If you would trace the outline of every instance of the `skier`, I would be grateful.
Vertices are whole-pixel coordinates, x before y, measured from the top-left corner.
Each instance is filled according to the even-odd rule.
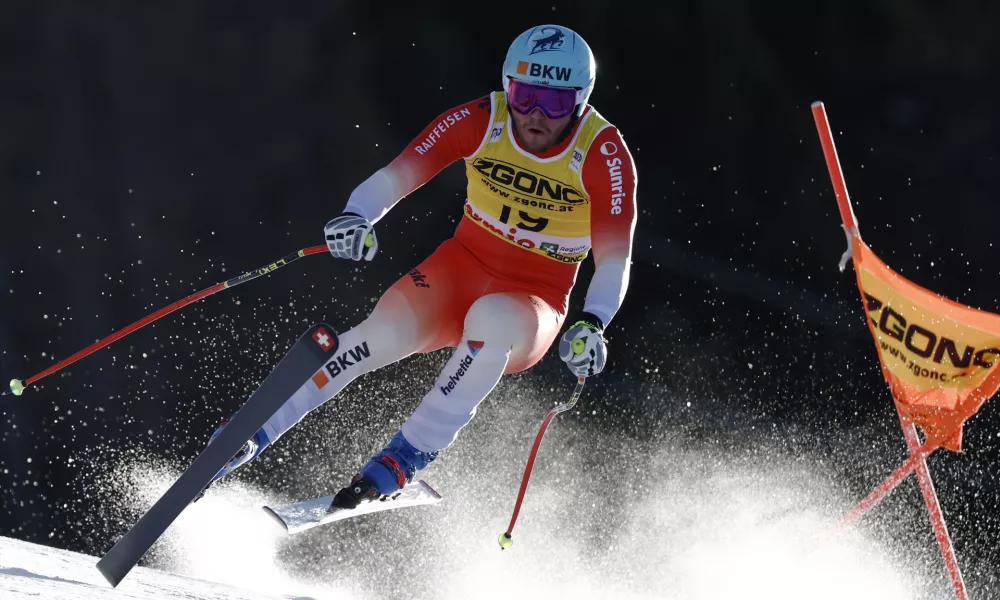
[[[336,496],[333,505],[346,508],[396,492],[451,444],[504,374],[522,371],[537,363],[562,329],[580,262],[593,250],[595,270],[582,313],[572,320],[559,342],[560,355],[575,376],[600,374],[607,358],[603,332],[620,307],[627,287],[636,214],[636,176],[631,156],[619,132],[587,102],[595,84],[595,59],[589,46],[574,30],[558,25],[542,25],[523,32],[512,42],[503,65],[503,92],[495,92],[442,113],[390,163],[354,189],[341,215],[325,224],[328,249],[336,258],[371,261],[379,248],[373,227],[399,200],[416,190],[455,160],[464,159],[468,181],[464,213],[454,235],[386,291],[365,321],[341,335],[338,355],[301,386],[212,481],[249,462],[314,409],[335,396],[354,378],[414,354],[456,348],[434,385],[380,453],[372,457]],[[574,354],[572,342],[582,339],[585,350]]]

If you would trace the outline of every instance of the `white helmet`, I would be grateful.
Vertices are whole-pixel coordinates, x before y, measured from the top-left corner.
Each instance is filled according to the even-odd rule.
[[[527,30],[518,36],[509,47],[503,67],[503,90],[508,93],[510,78],[545,86],[577,88],[575,116],[580,116],[594,87],[596,76],[596,62],[590,47],[579,34],[566,27],[558,25],[541,25]]]

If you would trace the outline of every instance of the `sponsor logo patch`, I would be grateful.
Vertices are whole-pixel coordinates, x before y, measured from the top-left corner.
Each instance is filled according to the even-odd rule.
[[[413,281],[416,287],[429,288],[431,287],[430,284],[426,283],[426,275],[419,271],[419,270],[415,268],[408,273]]]
[[[360,345],[337,356],[325,365],[326,370],[329,374],[330,378],[334,378],[348,368],[360,362],[364,359],[370,357],[370,351],[366,341]]]
[[[454,390],[467,372],[474,360],[474,356],[470,353],[463,358],[458,369],[454,373],[449,376],[448,382],[440,387],[442,394],[446,396]]]
[[[516,70],[518,74],[533,77],[540,81],[569,81],[572,73],[572,68],[568,67],[561,67],[557,66],[524,61],[519,61]]]
[[[473,168],[498,189],[498,193],[505,192],[504,197],[514,194],[526,199],[553,203],[557,205],[574,206],[587,202],[586,197],[572,185],[546,177],[541,174],[522,168],[515,164],[490,158],[482,157],[475,160]]]
[[[493,143],[499,140],[500,138],[506,123],[505,121],[503,121],[494,123],[493,129],[491,131],[490,137],[487,143]]]
[[[579,148],[575,148],[571,159],[569,163],[569,168],[578,174],[580,171],[583,159],[583,151]]]

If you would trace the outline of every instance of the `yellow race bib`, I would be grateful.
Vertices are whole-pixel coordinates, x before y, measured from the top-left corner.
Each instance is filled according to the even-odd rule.
[[[591,144],[601,130],[611,125],[591,107],[583,116],[570,143],[562,153],[548,158],[539,158],[520,148],[515,141],[511,123],[503,92],[493,92],[491,96],[491,122],[483,141],[475,153],[465,159],[468,182],[465,216],[493,235],[533,252],[564,263],[577,263],[585,259],[591,247],[590,230],[590,198],[582,183],[581,170]]]

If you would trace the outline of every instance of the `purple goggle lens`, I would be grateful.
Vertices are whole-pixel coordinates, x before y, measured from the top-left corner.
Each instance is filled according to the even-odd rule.
[[[559,88],[532,84],[516,80],[511,80],[508,89],[508,99],[511,107],[524,115],[530,114],[537,107],[550,119],[559,119],[569,115],[574,111],[576,104],[576,90],[572,88]]]

